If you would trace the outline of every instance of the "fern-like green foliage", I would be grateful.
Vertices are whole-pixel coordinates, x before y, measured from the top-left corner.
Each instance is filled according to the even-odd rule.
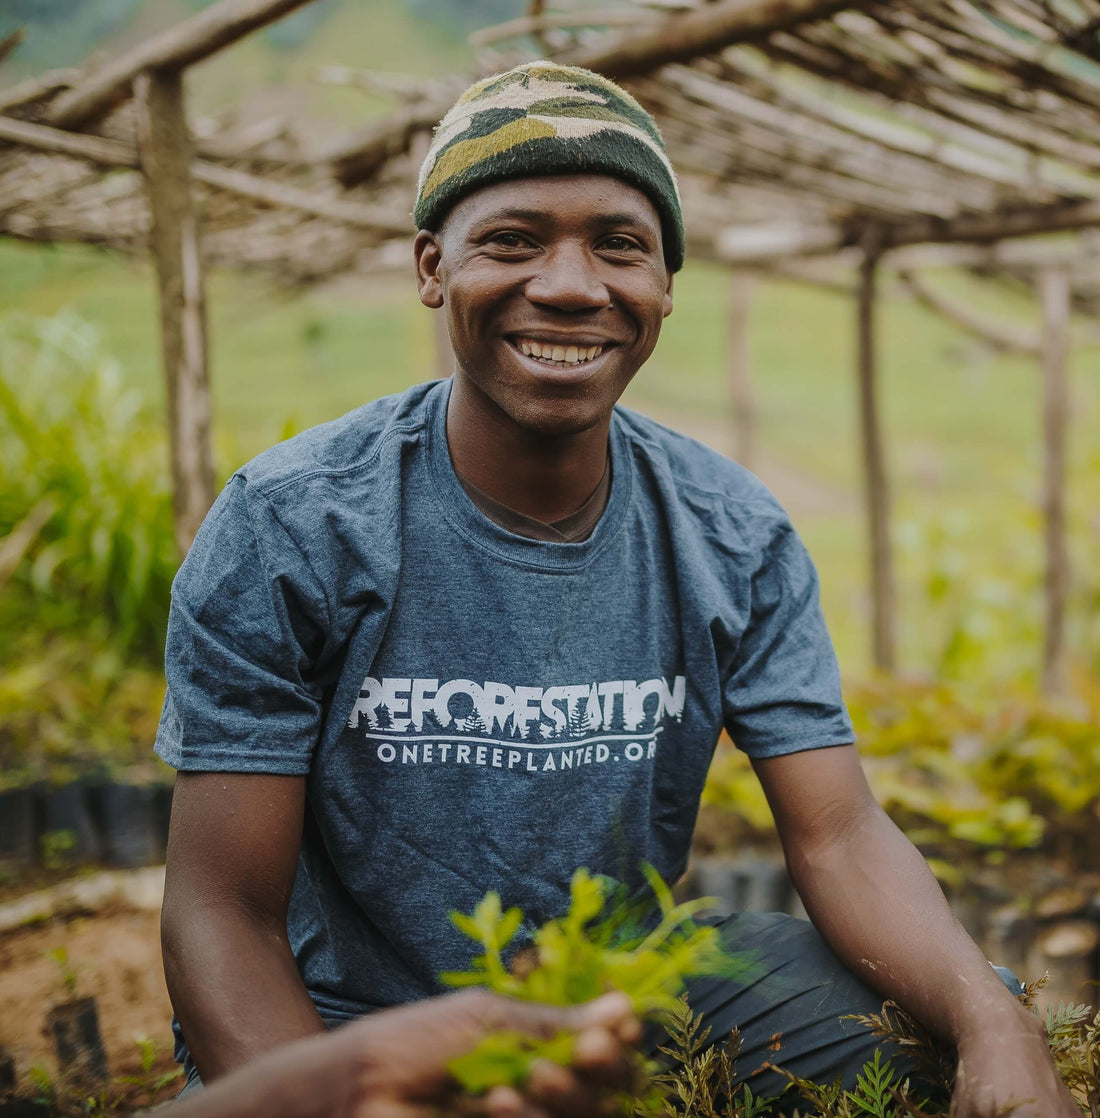
[[[705,898],[677,905],[665,883],[651,867],[643,867],[661,914],[655,927],[639,923],[639,906],[609,904],[617,894],[612,883],[579,868],[572,879],[570,910],[537,930],[533,937],[534,963],[521,955],[520,965],[506,966],[504,955],[519,931],[523,917],[519,908],[503,909],[499,894],[490,892],[470,915],[452,913],[453,924],[483,949],[468,971],[445,973],[441,979],[451,986],[483,986],[503,995],[553,1005],[579,1005],[614,989],[627,994],[642,1019],[675,1012],[686,978],[705,975],[747,978],[753,963],[748,954],[734,958],[723,949],[716,928],[696,924],[691,918],[711,901]],[[478,1092],[496,1084],[522,1084],[534,1060],[542,1058],[566,1065],[572,1056],[571,1038],[565,1036],[538,1042],[505,1033],[488,1037],[475,1051],[452,1062],[451,1071],[468,1091]]]
[[[744,1082],[734,1089],[740,1038],[737,1032],[711,1046],[709,1034],[683,998],[668,1026],[670,1042],[661,1050],[675,1063],[653,1079],[661,1094],[656,1106],[650,1097],[635,1109],[636,1118],[773,1118],[781,1112],[799,1118],[950,1118],[950,1099],[955,1077],[955,1055],[896,1004],[887,1001],[879,1014],[853,1017],[880,1039],[903,1052],[923,1083],[941,1087],[931,1093],[914,1089],[879,1050],[864,1066],[854,1090],[846,1091],[840,1081],[820,1084],[797,1076],[779,1066],[774,1069],[790,1083],[782,1097],[758,1098]],[[1061,1005],[1055,1010],[1048,1010],[1045,1021],[1054,1064],[1086,1118],[1100,1118],[1100,1014],[1083,1005]],[[1027,986],[1021,1000],[1030,1007],[1047,980],[1043,978]],[[792,1094],[798,1097],[797,1108],[791,1111]]]

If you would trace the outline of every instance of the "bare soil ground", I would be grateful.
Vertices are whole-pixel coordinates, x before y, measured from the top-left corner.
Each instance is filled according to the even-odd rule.
[[[64,949],[63,961],[75,975],[75,995],[96,997],[100,1028],[112,1076],[138,1076],[150,1081],[171,1068],[170,1004],[164,982],[159,943],[159,916],[156,912],[134,911],[115,905],[95,914],[65,920],[55,919],[0,935],[0,1042],[15,1058],[19,1078],[25,1079],[28,1068],[39,1062],[54,1076],[58,1068],[46,1027],[46,1014],[52,1006],[70,999],[61,964],[53,953]],[[148,1037],[156,1043],[156,1058],[153,1070],[143,1073],[136,1037]],[[162,1093],[170,1095],[178,1083]]]

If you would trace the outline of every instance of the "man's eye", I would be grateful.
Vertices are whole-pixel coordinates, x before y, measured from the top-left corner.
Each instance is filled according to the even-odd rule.
[[[514,249],[527,247],[528,243],[526,239],[518,233],[510,232],[503,232],[492,235],[491,242],[494,244],[507,249]]]
[[[631,238],[624,236],[612,236],[604,239],[603,246],[606,248],[616,252],[627,251],[639,248],[637,243]]]

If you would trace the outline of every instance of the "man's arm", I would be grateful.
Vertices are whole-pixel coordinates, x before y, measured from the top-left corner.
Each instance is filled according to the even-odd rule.
[[[305,801],[305,778],[257,774],[180,772],[175,780],[162,917],[162,940],[167,987],[194,1061],[206,1083],[289,1041],[325,1030],[300,977],[287,942],[286,916],[299,853]]]
[[[1022,1118],[1080,1118],[1078,1110],[1053,1069],[1041,1023],[1012,997],[952,913],[922,856],[875,802],[853,746],[838,746],[753,761],[774,815],[791,876],[814,923],[839,958],[866,983],[903,1006],[929,1028],[957,1046],[961,1070],[954,1100],[960,1117],[983,1118],[1012,1103],[1032,1101],[1012,1113]]]

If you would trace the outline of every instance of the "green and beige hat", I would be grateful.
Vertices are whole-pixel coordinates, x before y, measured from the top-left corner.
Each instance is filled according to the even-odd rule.
[[[665,258],[670,271],[678,271],[684,260],[684,230],[676,178],[655,121],[630,94],[611,81],[591,71],[537,60],[479,81],[465,91],[436,128],[434,137],[420,171],[413,218],[418,228],[436,230],[458,199],[483,186],[507,179],[554,174],[594,173],[618,177],[646,193],[661,217]]]

